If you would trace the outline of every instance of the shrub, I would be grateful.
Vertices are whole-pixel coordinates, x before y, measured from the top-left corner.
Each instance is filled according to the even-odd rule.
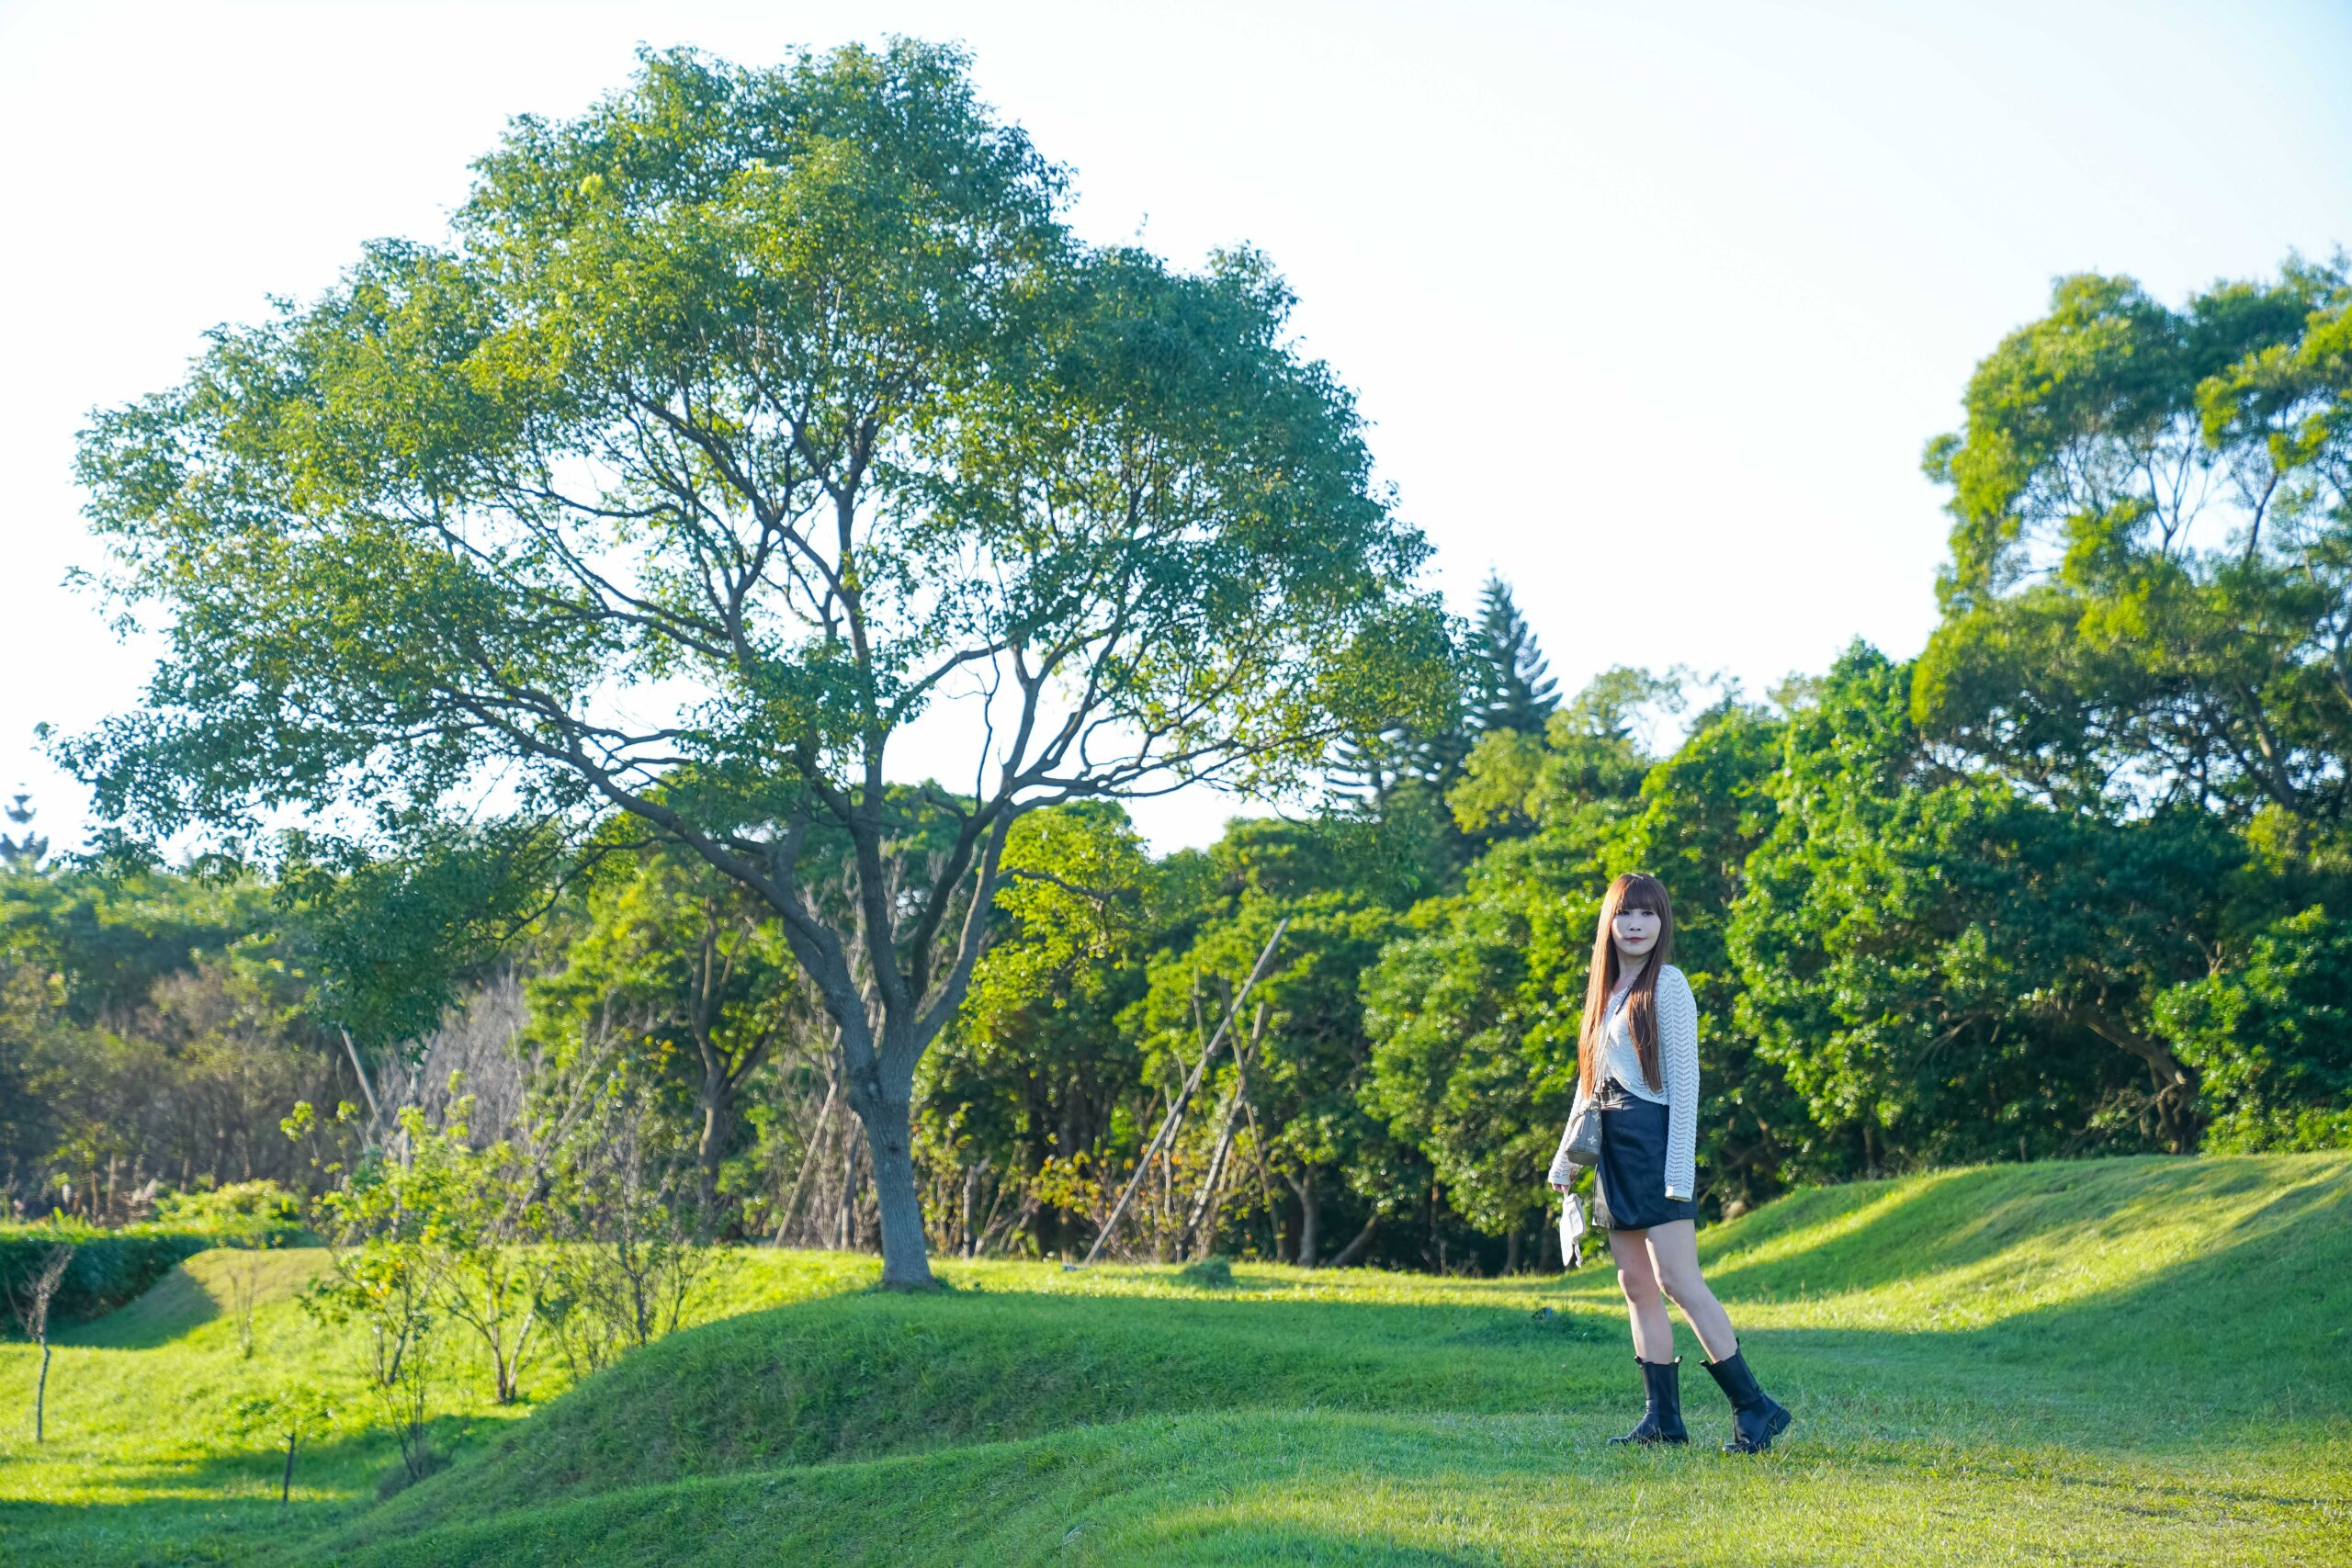
[[[220,1244],[212,1234],[141,1224],[113,1231],[70,1223],[0,1225],[0,1303],[6,1303],[13,1288],[28,1279],[57,1241],[70,1242],[76,1248],[51,1308],[52,1323],[81,1322],[114,1310],[141,1295],[184,1258]],[[2,1306],[12,1332],[24,1331],[12,1308]]]
[[[2324,907],[2315,906],[2276,921],[2254,940],[2244,964],[2172,989],[2156,999],[2157,1025],[2199,1076],[2201,1098],[2211,1121],[2202,1146],[2209,1152],[2314,1149],[2352,1145],[2352,922],[2332,919]]]
[[[157,1224],[164,1228],[270,1246],[287,1245],[308,1237],[301,1222],[300,1198],[273,1180],[257,1179],[164,1196],[157,1202]]]

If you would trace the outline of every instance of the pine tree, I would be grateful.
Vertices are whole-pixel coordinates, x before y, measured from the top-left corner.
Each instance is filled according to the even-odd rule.
[[[1335,747],[1336,760],[1327,773],[1329,794],[1337,801],[1360,801],[1377,813],[1399,787],[1411,784],[1426,784],[1441,795],[1461,778],[1463,765],[1476,737],[1467,726],[1468,710],[1458,705],[1451,720],[1430,732],[1408,726],[1396,726],[1372,736],[1345,738]]]
[[[1545,660],[1504,581],[1490,576],[1482,592],[1479,622],[1460,652],[1464,705],[1452,723],[1423,734],[1397,728],[1342,741],[1329,777],[1334,797],[1362,801],[1377,811],[1400,784],[1412,780],[1429,784],[1441,797],[1462,779],[1466,760],[1480,735],[1507,728],[1540,738],[1559,700]]]
[[[14,795],[12,805],[5,808],[5,817],[22,830],[22,837],[0,832],[0,863],[8,872],[28,872],[38,870],[50,847],[49,838],[32,833],[30,825],[36,814],[28,803],[29,794],[20,790]]]
[[[1377,809],[1407,773],[1407,739],[1401,726],[1369,736],[1342,738],[1335,747],[1334,761],[1327,771],[1328,793],[1335,802],[1358,802]]]
[[[1490,576],[1482,592],[1480,619],[1467,648],[1472,728],[1475,735],[1507,729],[1540,737],[1559,701],[1544,659],[1500,576]]]

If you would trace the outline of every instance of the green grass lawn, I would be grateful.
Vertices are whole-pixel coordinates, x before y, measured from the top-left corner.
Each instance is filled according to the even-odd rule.
[[[492,1410],[470,1360],[435,1433],[457,1461],[424,1483],[379,1500],[395,1455],[387,1438],[348,1435],[303,1458],[292,1506],[277,1508],[278,1451],[228,1429],[225,1412],[276,1365],[347,1360],[289,1300],[313,1256],[285,1254],[258,1314],[259,1356],[241,1359],[219,1253],[200,1256],[135,1305],[63,1336],[51,1375],[50,1444],[29,1444],[30,1350],[0,1348],[0,1562],[729,1562],[1928,1563],[2326,1563],[2352,1558],[2352,1155],[2096,1161],[1976,1169],[1804,1192],[1702,1235],[1702,1254],[1764,1382],[1798,1417],[1772,1454],[1747,1460],[1713,1451],[1728,1421],[1684,1333],[1690,1450],[1635,1453],[1601,1445],[1639,1412],[1639,1385],[1609,1270],[1495,1281],[1237,1265],[1229,1290],[1187,1284],[1174,1269],[944,1263],[956,1291],[913,1299],[870,1292],[871,1258],[748,1250],[725,1256],[697,1325],[565,1392],[560,1365],[543,1361],[523,1410]]]

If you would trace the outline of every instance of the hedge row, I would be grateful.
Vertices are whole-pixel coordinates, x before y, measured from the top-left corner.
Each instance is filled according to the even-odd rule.
[[[116,1230],[42,1224],[0,1226],[0,1323],[15,1333],[24,1332],[16,1309],[17,1290],[39,1272],[51,1247],[62,1240],[76,1247],[50,1309],[52,1326],[86,1320],[115,1310],[141,1295],[186,1258],[222,1244],[216,1233],[135,1225]]]

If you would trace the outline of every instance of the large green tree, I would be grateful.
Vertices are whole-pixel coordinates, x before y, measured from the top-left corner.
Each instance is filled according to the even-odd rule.
[[[1470,696],[1475,728],[1479,735],[1505,729],[1540,736],[1559,702],[1546,662],[1508,586],[1498,575],[1490,577],[1482,589],[1479,617],[1465,651],[1473,672]]]
[[[180,1186],[265,1177],[299,1183],[303,1172],[277,1124],[296,1099],[358,1096],[339,1044],[320,1022],[311,934],[258,878],[229,873],[207,876],[153,867],[111,872],[70,863],[0,871],[0,1204],[11,1198],[45,1209],[70,1181],[74,1210],[107,1221],[135,1217],[151,1179]]]
[[[1702,1065],[1699,1147],[1702,1202],[1727,1210],[1776,1195],[1789,1179],[1784,1162],[1806,1127],[1804,1106],[1790,1090],[1781,1066],[1756,1052],[1754,1038],[1736,1023],[1742,982],[1727,946],[1731,917],[1747,890],[1748,859],[1772,830],[1779,807],[1773,791],[1782,762],[1782,720],[1732,697],[1698,716],[1682,745],[1645,774],[1634,816],[1610,830],[1589,886],[1600,887],[1621,870],[1647,870],[1666,883],[1675,906],[1675,963],[1691,981],[1699,1010]],[[1562,954],[1556,966],[1571,975],[1592,936],[1589,925],[1572,935],[1579,952]],[[1571,1009],[1580,1000],[1580,987],[1563,998]]]
[[[1965,393],[1966,426],[1929,444],[1926,469],[1951,491],[1951,557],[1939,583],[1944,618],[1921,660],[1913,697],[1917,719],[2066,803],[2181,799],[2271,824],[2266,830],[2304,853],[2340,851],[2352,810],[2352,279],[2341,256],[2331,265],[2290,263],[2275,282],[2218,284],[2173,310],[2125,277],[2071,276],[2055,285],[2048,315],[2014,332],[1977,367]]]
[[[393,840],[499,779],[518,815],[553,819],[626,812],[766,900],[839,1032],[848,1098],[867,1129],[889,1285],[930,1282],[909,1139],[917,1060],[960,1006],[982,945],[1005,836],[1021,812],[1063,799],[1148,793],[1202,778],[1274,792],[1319,767],[1330,740],[1424,706],[1444,638],[1441,615],[1411,584],[1428,547],[1375,491],[1351,394],[1286,337],[1290,294],[1260,257],[1234,253],[1187,275],[1138,250],[1084,247],[1060,222],[1067,178],[977,100],[959,52],[903,41],[745,71],[684,52],[649,57],[634,85],[572,121],[522,118],[486,157],[447,243],[373,243],[337,288],[257,327],[218,332],[182,385],[94,418],[79,467],[119,593],[168,613],[168,648],[142,708],[62,747],[107,817],[145,832],[288,811]],[[887,784],[895,738],[935,703],[960,696],[987,730],[957,787],[922,795],[951,831],[912,835]],[[803,885],[802,847],[826,831],[845,838],[852,896],[837,919]]]
[[[1362,977],[1402,927],[1398,912],[1363,891],[1303,886],[1288,877],[1254,880],[1230,915],[1209,921],[1183,950],[1166,953],[1152,967],[1148,991],[1130,1015],[1147,1049],[1146,1070],[1162,1082],[1180,1080],[1196,1054],[1202,1025],[1213,1027],[1251,971],[1278,919],[1290,922],[1235,1032],[1247,1071],[1236,1070],[1233,1052],[1222,1053],[1203,1092],[1204,1111],[1219,1107],[1228,1126],[1246,1114],[1254,1168],[1260,1162],[1278,1206],[1277,1224],[1295,1217],[1280,1249],[1301,1266],[1356,1261],[1370,1245],[1388,1196],[1351,1187],[1385,1141],[1380,1124],[1359,1102],[1359,1090],[1369,1078],[1372,1050],[1359,998]],[[1327,1221],[1335,1208],[1361,1217],[1354,1236],[1326,1257]],[[1220,1119],[1206,1113],[1199,1118],[1204,1138]],[[1353,825],[1340,823],[1326,831],[1344,837]]]
[[[1398,1140],[1421,1151],[1443,1187],[1446,1201],[1476,1232],[1506,1240],[1506,1269],[1521,1263],[1523,1239],[1551,1200],[1543,1181],[1575,1090],[1577,998],[1564,1005],[1540,954],[1563,948],[1541,934],[1554,919],[1590,919],[1598,888],[1580,899],[1541,858],[1533,840],[1499,845],[1478,863],[1464,894],[1422,903],[1363,980],[1364,1025],[1373,1043],[1361,1098]]]

